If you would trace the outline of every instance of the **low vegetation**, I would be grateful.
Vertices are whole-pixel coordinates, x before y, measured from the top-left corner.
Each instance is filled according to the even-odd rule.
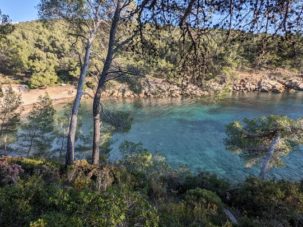
[[[193,175],[188,172],[180,170],[171,170],[164,160],[146,151],[135,151],[128,149],[124,159],[114,165],[93,166],[84,161],[76,161],[74,165],[67,168],[58,163],[39,159],[15,158],[1,158],[0,163],[0,226],[7,226],[246,226],[299,226],[303,224],[302,214],[303,210],[303,189],[301,184],[283,181],[265,181],[255,178],[251,178],[240,184],[231,186],[225,181],[208,174]]]

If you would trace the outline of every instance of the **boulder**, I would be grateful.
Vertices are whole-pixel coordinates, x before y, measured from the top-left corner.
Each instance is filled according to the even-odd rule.
[[[280,93],[284,92],[285,89],[283,84],[279,83],[279,82],[267,79],[264,79],[259,82],[259,90],[262,92],[271,92]]]
[[[290,89],[298,90],[303,91],[303,81],[298,78],[299,79],[292,79],[285,82],[285,85]]]

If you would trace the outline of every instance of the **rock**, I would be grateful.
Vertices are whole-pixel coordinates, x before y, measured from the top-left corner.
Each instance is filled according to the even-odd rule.
[[[285,85],[290,89],[298,90],[303,91],[303,81],[298,78],[294,79],[292,79],[285,82]]]
[[[123,97],[124,97],[128,98],[133,96],[133,92],[129,91],[125,91],[123,95]]]
[[[144,93],[140,93],[139,96],[139,98],[144,98],[145,96],[145,94]]]
[[[189,97],[200,97],[209,95],[230,86],[229,81],[225,78],[217,78],[206,82],[203,89],[200,87],[187,81],[184,81],[182,86],[174,84],[172,84],[164,79],[148,77],[143,79],[139,82],[142,88],[141,94],[136,94],[131,90],[127,84],[114,83],[104,92],[104,96],[109,96],[119,98],[123,97],[126,98],[131,98],[136,97],[143,98],[152,97],[157,98],[182,97],[180,96]],[[284,92],[286,88],[295,90],[303,90],[303,78],[295,77],[286,77],[282,78],[281,76],[265,76],[261,77],[248,77],[240,79],[235,79],[232,83],[232,90],[236,92],[251,92],[255,91],[268,92],[280,93]]]
[[[280,93],[284,92],[285,89],[283,85],[280,83],[279,82],[267,79],[264,79],[259,82],[259,90],[262,92],[271,92]]]
[[[284,88],[281,84],[279,85],[274,85],[272,88],[272,92],[277,93],[283,93],[284,92]]]
[[[299,83],[297,88],[299,89],[297,90],[303,91],[303,82],[301,83]]]

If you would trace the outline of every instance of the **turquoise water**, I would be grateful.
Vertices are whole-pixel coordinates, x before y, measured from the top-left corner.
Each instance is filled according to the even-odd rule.
[[[144,147],[154,152],[159,152],[165,156],[169,164],[175,167],[185,165],[194,172],[203,171],[214,173],[223,178],[234,180],[241,180],[250,175],[258,175],[259,171],[258,166],[253,168],[245,168],[245,162],[237,155],[225,149],[224,143],[225,133],[224,131],[225,125],[234,120],[240,120],[246,117],[250,118],[263,115],[276,114],[286,115],[293,118],[297,118],[303,115],[303,93],[285,95],[269,94],[241,95],[231,97],[216,103],[208,100],[186,100],[180,101],[172,100],[168,101],[154,100],[150,100],[131,102],[125,102],[109,100],[103,104],[108,108],[130,111],[134,119],[131,130],[126,133],[118,133],[113,136],[112,144],[111,159],[113,160],[119,157],[119,145],[125,140],[143,144]],[[303,149],[297,149],[288,156],[284,158],[285,166],[271,170],[269,175],[274,178],[296,180],[302,179],[303,171]]]

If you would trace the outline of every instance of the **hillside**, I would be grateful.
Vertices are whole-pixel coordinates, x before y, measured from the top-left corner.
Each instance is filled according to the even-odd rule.
[[[144,83],[139,82],[138,76],[142,77],[157,78],[180,87],[184,90],[185,87],[191,84],[198,87],[203,91],[207,90],[208,81],[218,77],[228,81],[227,85],[234,84],[229,81],[234,81],[242,77],[241,75],[246,74],[246,78],[255,77],[251,80],[259,79],[255,75],[264,75],[266,79],[277,71],[281,74],[281,70],[275,70],[278,67],[292,76],[299,76],[303,69],[303,38],[299,36],[291,36],[286,40],[279,37],[270,38],[262,34],[254,35],[247,33],[233,32],[230,39],[226,41],[224,37],[224,31],[210,31],[210,34],[216,42],[207,41],[203,36],[200,40],[205,50],[199,65],[203,70],[202,74],[194,75],[190,69],[180,71],[179,64],[183,60],[176,48],[179,40],[167,40],[167,32],[163,29],[160,33],[162,38],[154,42],[158,50],[153,63],[149,61],[148,56],[144,56],[137,51],[130,47],[116,58],[114,65],[132,72],[118,79],[118,82],[125,82],[136,87],[138,83],[144,86]],[[32,88],[39,88],[66,83],[73,84],[79,73],[78,53],[81,53],[83,48],[80,42],[66,33],[67,25],[60,21],[53,22],[47,25],[37,21],[17,24],[14,32],[5,40],[0,43],[0,63],[1,83],[18,83],[25,84]],[[102,57],[93,56],[90,73],[87,81],[87,86],[93,89],[95,81],[94,77],[97,73],[96,69],[102,67]],[[94,47],[94,51],[104,55],[104,51],[97,43]],[[236,85],[234,90],[242,90]]]

